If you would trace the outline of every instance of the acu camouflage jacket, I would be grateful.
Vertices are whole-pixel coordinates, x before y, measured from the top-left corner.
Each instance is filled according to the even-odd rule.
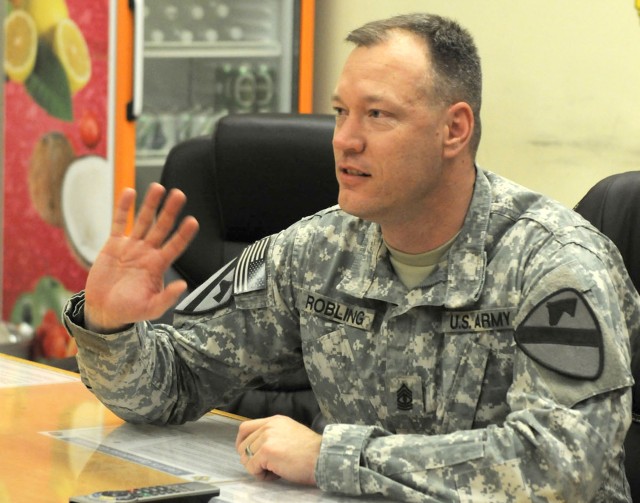
[[[323,490],[351,495],[376,494],[407,501],[490,502],[534,501],[611,502],[628,501],[623,465],[623,441],[631,416],[629,340],[640,332],[640,302],[615,247],[573,211],[479,168],[473,198],[464,226],[445,259],[420,287],[408,290],[394,274],[378,227],[330,207],[248,248],[240,258],[214,276],[181,305],[173,327],[141,323],[119,334],[97,335],[82,328],[83,295],[76,296],[66,308],[66,324],[77,340],[82,379],[106,405],[129,422],[179,423],[195,419],[260,381],[276,381],[304,365],[328,425],[324,432],[315,478]]]

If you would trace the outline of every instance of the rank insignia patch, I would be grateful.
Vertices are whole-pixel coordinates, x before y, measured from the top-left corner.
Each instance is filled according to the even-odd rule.
[[[425,413],[425,390],[421,377],[416,375],[403,375],[399,376],[388,376],[385,378],[386,398],[388,410],[392,415],[409,416],[419,416]]]
[[[515,331],[515,341],[526,354],[541,365],[566,376],[582,379],[595,380],[602,374],[604,359],[602,333],[598,322],[591,308],[582,294],[573,289],[563,289],[547,297],[534,307]]]
[[[397,406],[398,410],[405,411],[412,410],[413,406],[413,393],[409,388],[406,383],[402,383],[401,387],[397,390],[396,394],[397,400]]]

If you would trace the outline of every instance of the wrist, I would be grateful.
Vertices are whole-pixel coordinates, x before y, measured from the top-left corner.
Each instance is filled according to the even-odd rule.
[[[90,310],[85,301],[84,312],[84,327],[88,330],[95,333],[102,334],[110,334],[120,332],[125,330],[131,326],[131,324],[117,325],[112,325],[100,323],[95,321],[96,317],[90,314]]]

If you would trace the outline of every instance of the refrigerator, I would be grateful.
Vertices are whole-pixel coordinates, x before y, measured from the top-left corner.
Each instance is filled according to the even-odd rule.
[[[144,100],[136,131],[136,179],[138,187],[146,187],[150,181],[158,180],[166,154],[171,147],[186,138],[211,134],[218,118],[231,113],[311,111],[312,33],[313,3],[286,0],[147,0],[145,4],[144,55]]]
[[[3,43],[5,77],[2,101],[2,286],[1,299],[3,323],[34,333],[34,358],[64,358],[76,351],[60,322],[60,312],[69,295],[83,289],[91,263],[108,236],[114,203],[124,186],[136,186],[140,198],[149,182],[159,179],[165,157],[173,145],[188,138],[211,134],[217,120],[226,114],[257,112],[311,112],[313,52],[314,0],[54,0],[4,0]]]

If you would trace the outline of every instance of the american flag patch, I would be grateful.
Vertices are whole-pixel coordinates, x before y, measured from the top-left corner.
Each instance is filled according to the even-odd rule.
[[[270,238],[268,237],[253,244],[245,249],[240,256],[235,270],[234,281],[234,294],[240,294],[260,290],[266,288],[266,264],[265,260]]]
[[[227,303],[230,299],[233,292],[233,277],[237,259],[235,258],[215,273],[205,282],[196,289],[177,306],[175,311],[179,313],[203,313],[217,308]]]

